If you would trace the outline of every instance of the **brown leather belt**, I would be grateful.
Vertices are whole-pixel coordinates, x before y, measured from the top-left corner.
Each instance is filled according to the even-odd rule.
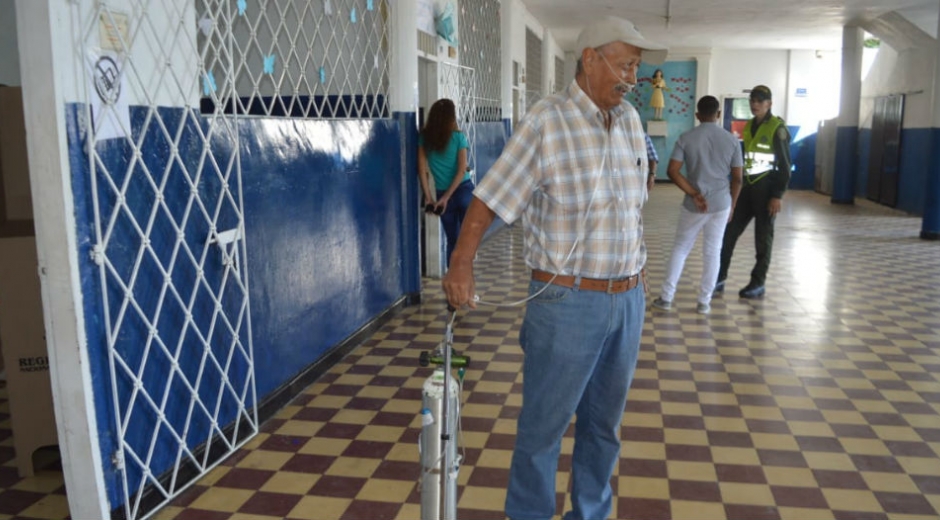
[[[578,287],[582,290],[605,292],[609,294],[615,294],[629,291],[636,287],[639,283],[641,278],[641,274],[637,274],[629,277],[618,279],[603,279],[581,278]],[[570,288],[575,286],[576,277],[569,275],[560,275],[556,276],[551,273],[533,268],[532,275],[532,280],[543,282],[551,282],[552,284]]]

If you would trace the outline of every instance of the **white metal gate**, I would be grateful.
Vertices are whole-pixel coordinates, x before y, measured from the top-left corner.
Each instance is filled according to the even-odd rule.
[[[103,321],[110,360],[117,449],[111,456],[124,493],[124,518],[147,517],[247,441],[258,431],[238,141],[237,111],[213,110],[200,114],[200,98],[208,98],[219,108],[235,99],[233,20],[243,12],[244,0],[114,0],[110,2],[81,2],[77,8],[82,37],[79,53],[86,79],[85,96],[89,109],[86,136],[96,236],[92,257],[99,268]]]

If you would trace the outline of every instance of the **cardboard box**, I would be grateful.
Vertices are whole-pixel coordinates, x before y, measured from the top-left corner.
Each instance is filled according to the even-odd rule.
[[[26,141],[26,134],[22,101],[22,91],[20,87],[0,87],[0,238],[9,237],[33,236],[33,212],[30,188]]]
[[[3,344],[14,449],[18,471],[21,476],[34,475],[33,454],[38,448],[58,444],[45,335],[35,237],[0,238],[0,340]]]

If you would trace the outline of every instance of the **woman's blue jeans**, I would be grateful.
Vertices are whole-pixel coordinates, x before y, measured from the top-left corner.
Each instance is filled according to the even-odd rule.
[[[440,217],[442,226],[444,230],[446,238],[446,252],[445,265],[449,266],[449,262],[457,241],[460,232],[461,226],[472,199],[472,194],[474,186],[471,180],[466,180],[458,186],[449,200],[446,208],[444,212]],[[437,190],[437,197],[439,198],[444,194],[446,190]]]
[[[612,508],[612,491],[609,481],[620,454],[620,426],[628,391],[636,366],[645,311],[645,294],[642,284],[631,290],[617,295],[552,285],[528,303],[520,337],[524,358],[523,404],[519,418],[506,501],[506,514],[513,520],[551,519],[556,511],[555,480],[562,438],[573,416],[577,415],[571,476],[572,510],[564,515],[565,520],[599,520],[607,518]],[[543,282],[531,281],[529,290],[532,294],[546,286]]]

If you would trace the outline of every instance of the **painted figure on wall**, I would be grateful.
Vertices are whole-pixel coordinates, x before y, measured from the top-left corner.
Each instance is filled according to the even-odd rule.
[[[652,88],[652,92],[650,100],[650,106],[654,111],[654,120],[663,120],[662,114],[665,103],[664,91],[669,90],[663,77],[663,73],[661,69],[657,69],[650,80]]]

